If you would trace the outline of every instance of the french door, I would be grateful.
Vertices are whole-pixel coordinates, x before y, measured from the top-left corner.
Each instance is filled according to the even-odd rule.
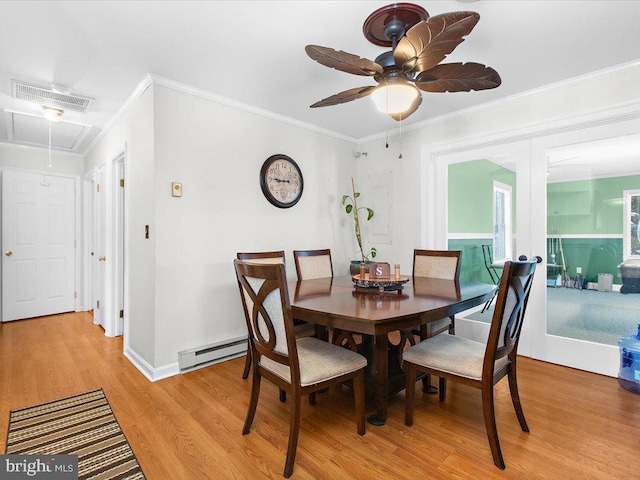
[[[537,267],[519,347],[518,353],[538,359],[616,377],[619,365],[619,353],[616,342],[600,340],[604,334],[622,336],[635,333],[623,327],[611,331],[611,324],[619,324],[623,307],[617,306],[621,300],[635,300],[633,295],[621,295],[616,289],[620,283],[617,273],[617,263],[625,258],[612,245],[623,244],[623,204],[625,191],[633,191],[640,180],[640,143],[629,142],[640,130],[640,121],[635,119],[564,131],[551,135],[541,134],[520,142],[498,144],[484,147],[450,148],[450,152],[432,154],[431,164],[435,179],[428,187],[432,188],[433,222],[429,238],[422,241],[437,248],[463,249],[463,272],[470,280],[491,282],[481,250],[482,245],[494,245],[493,230],[478,221],[491,215],[491,201],[480,179],[502,181],[491,176],[516,177],[507,183],[514,186],[513,258],[540,255],[544,261]],[[582,182],[589,185],[581,190],[571,184],[572,180],[555,179],[554,160],[559,151],[584,145],[586,151],[594,150],[599,142],[605,142],[610,154],[619,143],[625,145],[617,156],[621,158],[635,148],[635,164],[632,159],[626,168],[605,172],[602,166],[614,166],[610,156],[590,166],[563,151],[567,164],[571,164]],[[456,317],[456,334],[479,340],[487,339],[489,320],[486,312],[473,311]],[[574,308],[578,314],[566,320],[558,317],[569,304],[569,295],[579,294],[575,287],[586,278],[585,288]],[[605,194],[593,186],[601,182],[611,186],[613,176],[624,178],[614,192]],[[587,294],[598,294],[603,289],[595,308],[587,300]],[[586,336],[573,334],[578,325],[585,325]],[[604,262],[601,251],[610,257]],[[585,250],[590,241],[595,247]],[[606,280],[603,287],[597,278]],[[548,182],[565,182],[561,186]],[[572,242],[584,250],[573,248]],[[601,314],[593,315],[596,307]],[[565,326],[557,327],[562,320]]]
[[[2,322],[71,311],[75,310],[75,178],[8,170],[3,170],[2,178]]]

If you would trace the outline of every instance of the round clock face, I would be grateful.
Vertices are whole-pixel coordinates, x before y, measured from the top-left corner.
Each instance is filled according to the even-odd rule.
[[[260,180],[262,191],[269,202],[280,208],[288,208],[293,206],[300,200],[303,190],[303,179],[301,171],[296,162],[286,155],[278,154],[270,157],[264,162],[260,174]]]

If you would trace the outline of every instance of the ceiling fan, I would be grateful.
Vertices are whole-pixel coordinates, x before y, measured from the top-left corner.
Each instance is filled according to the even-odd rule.
[[[311,108],[337,105],[371,95],[377,108],[398,121],[405,119],[417,110],[422,101],[421,91],[432,92],[456,92],[497,88],[502,83],[498,73],[490,67],[474,62],[441,64],[442,60],[456,48],[472,30],[480,19],[479,13],[466,11],[446,13],[430,17],[427,11],[420,6],[408,3],[399,3],[386,6],[376,10],[365,21],[363,27],[364,36],[373,44],[392,48],[377,57],[374,61],[331,48],[307,44],[305,50],[309,57],[325,66],[356,75],[372,77],[379,85],[354,88],[336,94],[312,104]]]

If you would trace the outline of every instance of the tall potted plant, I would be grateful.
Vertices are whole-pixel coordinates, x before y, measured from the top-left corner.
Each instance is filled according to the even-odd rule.
[[[361,194],[356,191],[353,178],[351,178],[352,188],[352,195],[343,195],[342,200],[342,204],[345,208],[346,213],[353,216],[355,233],[361,259],[352,261],[350,268],[352,275],[359,273],[361,261],[367,265],[367,270],[370,262],[369,258],[375,258],[377,254],[377,249],[373,247],[365,251],[363,244],[360,223],[360,217],[359,213],[366,210],[367,214],[366,221],[369,221],[374,216],[374,212],[371,208],[367,207],[358,206],[357,201]]]

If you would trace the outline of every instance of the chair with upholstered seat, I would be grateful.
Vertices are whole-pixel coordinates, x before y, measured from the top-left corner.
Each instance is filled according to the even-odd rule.
[[[291,395],[289,439],[284,474],[287,478],[292,474],[296,453],[300,424],[301,397],[350,380],[353,384],[357,430],[359,435],[365,435],[364,369],[367,364],[366,358],[356,353],[313,337],[296,338],[284,265],[280,264],[259,264],[234,260],[234,265],[238,281],[241,287],[241,297],[248,329],[252,366],[252,390],[247,414],[242,433],[248,435],[255,416],[262,377],[266,379]]]
[[[281,250],[279,251],[249,252],[238,252],[236,257],[240,260],[244,260],[256,263],[271,264],[281,263],[286,266],[285,259],[285,252]],[[305,322],[295,326],[295,327],[297,337],[310,336],[315,335],[315,327],[311,324]],[[242,378],[247,380],[251,366],[250,349],[248,349]],[[286,397],[282,392],[281,395],[281,400],[285,401]]]
[[[437,250],[428,250],[414,249],[413,276],[434,278],[458,281],[460,272],[461,251]],[[426,336],[431,337],[443,332],[448,331],[453,335],[455,332],[455,317],[451,316],[430,323],[426,325]]]
[[[413,277],[425,277],[459,281],[460,263],[462,252],[457,250],[453,251],[445,250],[432,250],[414,249],[413,272]],[[422,338],[429,338],[448,331],[451,335],[455,334],[455,316],[452,315],[420,326],[420,330],[414,329],[411,333],[418,335]],[[423,380],[423,391],[429,393],[434,393],[438,390],[431,385],[431,376],[427,374]]]
[[[331,254],[330,249],[320,249],[316,250],[294,250],[293,253],[298,280],[302,280],[329,277],[333,277],[333,272]]]
[[[307,280],[311,279],[333,277],[333,269],[330,249],[318,249],[314,250],[294,250],[293,253],[297,276],[298,280]],[[326,328],[316,325],[315,328],[315,336],[328,341],[328,333]]]
[[[482,406],[489,443],[495,465],[504,470],[505,466],[496,429],[493,386],[504,377],[508,377],[512,402],[522,430],[529,432],[520,401],[517,384],[516,365],[518,344],[536,264],[542,261],[539,256],[529,261],[523,256],[519,262],[506,261],[500,282],[488,339],[486,344],[452,335],[438,335],[424,340],[403,352],[403,364],[407,379],[405,402],[405,425],[412,426],[415,398],[415,383],[411,380],[419,372],[436,375],[442,379],[439,392],[439,400],[444,401],[446,397],[446,380],[457,381],[481,390]]]
[[[285,252],[281,250],[279,251],[251,252],[238,252],[236,257],[240,260],[246,260],[254,262],[271,264],[274,263],[280,263],[285,264]],[[242,376],[243,380],[248,378],[251,365],[250,350],[248,347],[245,364]]]

